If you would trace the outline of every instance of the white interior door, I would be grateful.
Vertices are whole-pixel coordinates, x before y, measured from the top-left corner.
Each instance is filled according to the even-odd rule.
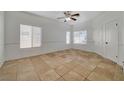
[[[105,24],[105,53],[106,57],[116,62],[117,64],[118,60],[118,23],[115,19],[115,21],[112,21]]]

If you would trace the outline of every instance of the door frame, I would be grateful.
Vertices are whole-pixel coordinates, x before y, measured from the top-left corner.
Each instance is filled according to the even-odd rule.
[[[104,24],[105,38],[104,36],[105,40],[103,43],[104,43],[104,54],[106,57],[106,43],[105,45],[106,41],[106,24],[108,24],[112,22],[117,22],[117,30],[116,28],[117,32],[117,40],[118,38],[117,43],[117,62],[113,61],[116,63],[119,63],[119,23],[120,25],[119,19],[114,19],[110,20],[105,23]]]

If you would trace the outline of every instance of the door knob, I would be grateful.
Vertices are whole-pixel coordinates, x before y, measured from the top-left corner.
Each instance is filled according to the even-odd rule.
[[[105,42],[105,44],[108,44],[108,42]]]

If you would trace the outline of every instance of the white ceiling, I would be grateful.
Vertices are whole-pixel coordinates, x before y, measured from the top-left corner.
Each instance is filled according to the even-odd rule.
[[[102,13],[103,12],[97,11],[73,11],[72,14],[75,13],[80,13],[80,15],[81,16],[77,17],[77,21],[72,21],[68,22],[68,24],[73,25],[83,23],[89,20],[90,20],[98,15]],[[46,17],[54,19],[60,21],[60,22],[64,22],[64,20],[60,20],[56,19],[56,18],[64,16],[63,11],[27,11],[30,13],[37,15]]]

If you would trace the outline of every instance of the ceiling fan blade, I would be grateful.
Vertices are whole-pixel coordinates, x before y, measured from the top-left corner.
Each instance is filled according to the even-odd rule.
[[[56,19],[62,19],[66,17],[64,17],[59,17]]]
[[[77,14],[73,14],[70,16],[80,16],[80,14],[78,13]]]
[[[71,19],[75,21],[78,19],[72,18]]]

